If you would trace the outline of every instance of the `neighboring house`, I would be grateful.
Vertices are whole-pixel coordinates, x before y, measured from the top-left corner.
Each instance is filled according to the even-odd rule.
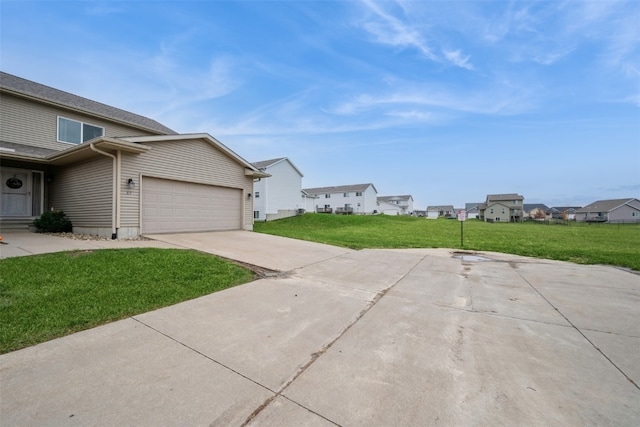
[[[297,215],[305,209],[304,201],[301,200],[302,182],[303,174],[287,157],[255,162],[252,164],[262,172],[269,174],[269,178],[259,178],[254,181],[253,190],[253,219],[260,221],[268,221]]]
[[[379,203],[385,203],[393,205],[399,209],[399,214],[410,215],[413,213],[413,203],[414,201],[412,195],[401,195],[397,196],[380,196],[376,198]],[[378,210],[381,212],[383,210]]]
[[[487,195],[485,202],[479,205],[479,219],[480,219],[486,222],[521,222],[523,219],[523,207],[524,197],[515,193],[510,193],[508,194],[493,194]]]
[[[0,73],[0,157],[2,193],[0,211],[1,227],[26,227],[45,210],[63,210],[72,223],[74,232],[119,238],[128,238],[151,233],[246,229],[253,229],[253,179],[268,176],[207,133],[179,134],[154,120],[5,73]]]
[[[575,220],[575,212],[581,207],[551,207],[552,218],[556,219]]]
[[[314,212],[315,210],[316,202],[319,197],[308,193],[304,190],[301,190],[301,205],[305,212]]]
[[[326,187],[311,188],[303,189],[308,195],[316,197],[314,209],[315,212],[332,213],[359,214],[371,214],[378,213],[377,208],[377,191],[374,185],[370,183],[365,184],[349,185]]]
[[[437,206],[428,206],[426,212],[427,218],[431,218],[433,219],[442,217],[446,218],[450,218],[455,216],[455,210],[453,205],[441,205]]]
[[[381,214],[390,215],[402,215],[402,209],[400,206],[385,201],[381,201],[378,197],[377,204],[377,212]]]
[[[542,220],[546,220],[551,219],[552,213],[550,208],[544,204],[523,204],[523,218],[535,219]]]
[[[465,203],[465,207],[466,215],[467,219],[477,219],[479,215],[479,206],[482,204],[479,202],[475,203]]]
[[[599,200],[575,211],[575,220],[581,222],[613,222],[617,223],[630,222],[640,222],[640,200],[636,198],[627,198],[623,199]]]
[[[426,217],[427,215],[427,214],[426,210],[414,210],[413,212],[413,216],[418,217]]]

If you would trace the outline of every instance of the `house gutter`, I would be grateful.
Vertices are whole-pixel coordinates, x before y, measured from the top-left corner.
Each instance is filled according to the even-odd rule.
[[[113,159],[113,178],[112,201],[112,233],[111,238],[115,240],[117,238],[118,216],[119,208],[118,210],[117,202],[119,199],[119,187],[118,185],[120,173],[120,155],[119,157],[120,151],[117,150],[118,156],[108,153],[104,151],[100,150],[94,146],[94,143],[90,143],[91,150],[98,153],[109,157]]]

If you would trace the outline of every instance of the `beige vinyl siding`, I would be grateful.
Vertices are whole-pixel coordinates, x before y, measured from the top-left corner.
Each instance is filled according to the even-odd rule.
[[[74,146],[74,144],[57,142],[57,122],[58,116],[80,121],[105,128],[105,136],[113,137],[151,135],[150,132],[100,119],[94,117],[69,110],[35,102],[3,93],[0,100],[2,104],[0,111],[0,140],[25,145],[56,150],[64,150]]]
[[[94,160],[54,169],[49,191],[50,197],[50,207],[64,211],[75,227],[101,227],[110,228],[112,224],[112,191],[113,181],[112,177],[113,167],[113,159],[106,157],[100,157]]]
[[[196,139],[192,140],[153,142],[147,142],[143,144],[152,148],[144,154],[136,155],[122,152],[122,174],[121,227],[134,227],[139,226],[140,213],[140,176],[159,178],[226,187],[242,190],[243,216],[242,225],[246,228],[251,229],[253,224],[252,200],[247,200],[244,194],[252,192],[253,184],[253,177],[244,175],[244,167],[215,147],[203,140]],[[126,182],[129,177],[134,179],[136,186],[134,190],[129,191],[126,186]]]

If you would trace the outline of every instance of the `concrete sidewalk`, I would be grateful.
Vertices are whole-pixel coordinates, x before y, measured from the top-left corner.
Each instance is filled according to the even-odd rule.
[[[473,262],[453,257],[448,250],[368,250],[333,253],[321,244],[314,256],[311,243],[304,254],[286,239],[281,242],[293,267],[282,274],[0,356],[0,425],[266,425],[271,426],[342,425],[637,425],[640,420],[640,322],[640,276],[611,267],[578,265],[499,254],[483,254],[490,260]],[[262,235],[247,233],[244,249],[262,246]],[[212,248],[220,243],[220,234],[214,233],[209,244],[198,237],[194,245]],[[258,261],[252,253],[254,264],[273,269],[267,258]],[[248,255],[227,253],[231,259]]]
[[[25,256],[64,251],[77,250],[114,249],[121,248],[149,247],[164,248],[180,248],[182,247],[165,242],[154,240],[76,240],[69,238],[31,232],[24,230],[4,230],[2,233],[2,244],[0,244],[0,259],[19,256]]]

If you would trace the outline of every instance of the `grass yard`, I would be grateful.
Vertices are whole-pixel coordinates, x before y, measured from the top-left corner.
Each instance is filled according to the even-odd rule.
[[[5,259],[0,261],[0,354],[15,350],[92,327],[191,299],[253,280],[254,274],[249,270],[211,255],[195,251],[145,248],[139,249],[76,251]]]
[[[569,225],[547,225],[533,222],[517,223],[487,223],[473,219],[464,222],[464,247],[460,241],[460,223],[456,220],[437,219],[433,220],[404,216],[347,216],[309,213],[304,215],[271,222],[262,222],[254,224],[254,230],[258,232],[295,238],[357,249],[370,248],[449,248],[482,251],[490,251],[587,264],[606,264],[625,267],[640,271],[640,224],[619,225],[607,224],[584,225],[573,223]]]

